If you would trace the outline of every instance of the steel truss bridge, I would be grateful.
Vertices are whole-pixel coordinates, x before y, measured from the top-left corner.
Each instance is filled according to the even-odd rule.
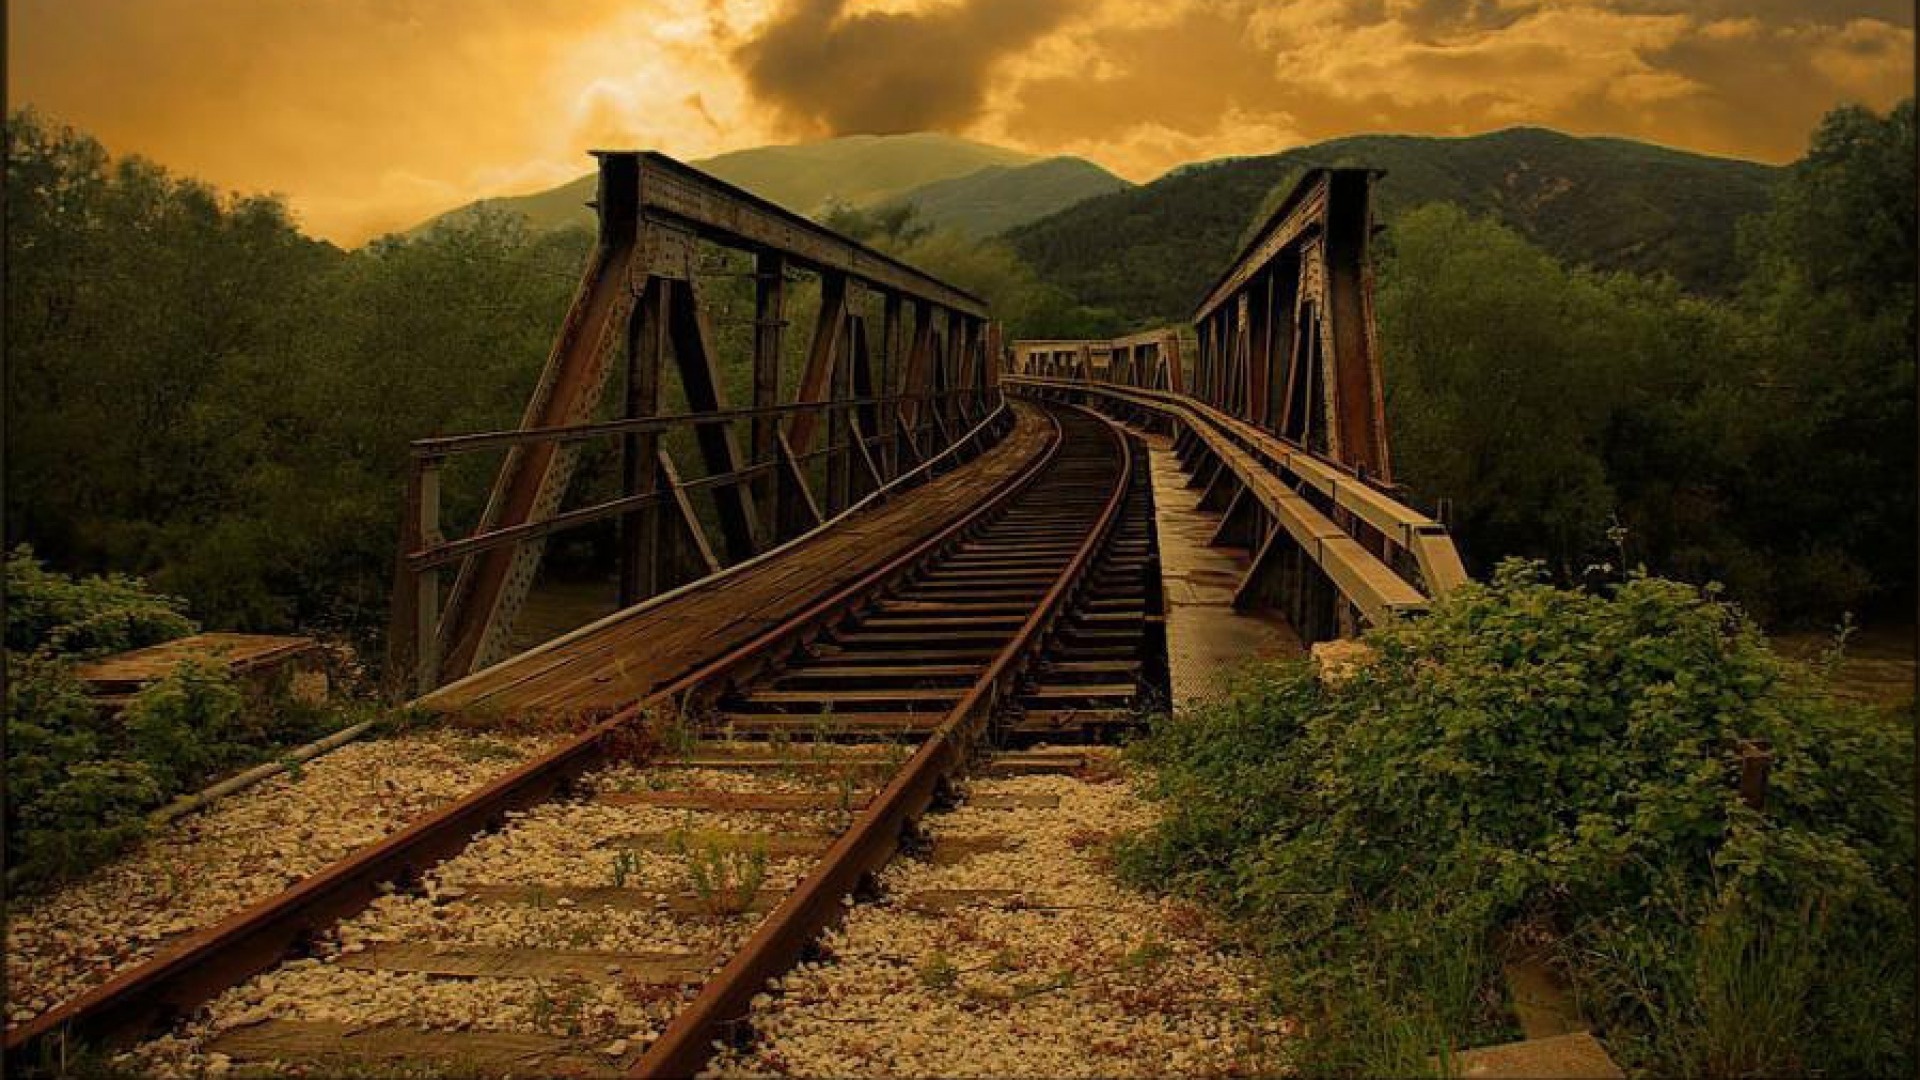
[[[667,718],[710,739],[896,743],[905,748],[795,888],[774,900],[750,939],[696,978],[665,1031],[618,1068],[632,1075],[683,1075],[697,1068],[770,979],[788,969],[986,748],[1110,739],[1168,700],[1168,596],[1159,567],[1165,518],[1148,479],[1155,460],[1174,462],[1208,518],[1212,544],[1246,552],[1230,591],[1234,610],[1279,613],[1310,644],[1413,616],[1467,579],[1444,524],[1408,505],[1394,485],[1368,268],[1373,171],[1325,168],[1307,174],[1198,304],[1191,321],[1106,341],[1003,341],[983,299],[658,153],[599,153],[598,243],[516,430],[425,438],[412,444],[394,595],[389,670],[397,697],[431,713],[561,721],[569,734],[549,752],[8,1035],[12,1064],[73,1041],[117,1042],[149,1034],[303,949],[330,927],[546,800],[570,797],[601,764],[645,758]],[[619,596],[611,614],[528,649],[513,635],[552,542],[582,535],[612,540]],[[586,463],[599,463],[596,485],[575,484]]]

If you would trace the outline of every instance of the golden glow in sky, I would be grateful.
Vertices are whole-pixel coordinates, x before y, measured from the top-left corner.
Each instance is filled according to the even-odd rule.
[[[1819,114],[1845,99],[1883,108],[1913,91],[1914,6],[1900,0],[1060,0],[15,0],[9,4],[9,100],[95,134],[115,153],[140,153],[226,188],[284,193],[309,231],[349,245],[479,197],[541,189],[586,173],[590,146],[645,146],[690,159],[749,146],[843,134],[938,130],[1041,153],[1078,153],[1138,181],[1190,160],[1262,152],[1357,132],[1466,134],[1520,124],[1639,138],[1711,153],[1783,162],[1797,156]]]

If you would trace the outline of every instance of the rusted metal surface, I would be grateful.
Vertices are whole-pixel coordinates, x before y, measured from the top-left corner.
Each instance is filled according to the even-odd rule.
[[[522,428],[550,427],[587,422],[598,406],[608,379],[615,340],[624,335],[637,298],[627,286],[637,239],[618,226],[635,213],[617,170],[603,168],[600,184],[601,225],[598,244],[524,414]],[[430,598],[416,582],[407,582],[413,624],[434,623],[437,642],[414,645],[416,657],[437,658],[439,667],[462,672],[490,661],[505,645],[506,636],[536,572],[542,548],[537,542],[486,551],[462,566],[449,595],[444,620],[432,617]],[[531,441],[508,450],[479,523],[479,531],[550,517],[558,507],[570,480],[578,452],[569,445]],[[394,629],[411,635],[414,627],[397,621]]]
[[[1375,345],[1368,245],[1372,229],[1370,197],[1377,170],[1340,168],[1309,170],[1209,291],[1192,317],[1201,343],[1191,392],[1203,401],[1268,429],[1383,483],[1391,479],[1380,364]]]
[[[842,900],[892,856],[910,822],[925,810],[943,780],[963,765],[978,737],[1082,587],[1095,557],[1118,521],[1131,479],[1131,457],[1117,433],[1108,430],[1117,445],[1110,493],[1091,529],[1019,626],[904,767],[864,809],[816,867],[760,925],[750,940],[675,1018],[634,1067],[630,1075],[659,1077],[692,1076],[707,1062],[716,1037],[747,1014],[752,997],[797,962],[812,939],[844,912]]]
[[[1375,344],[1369,252],[1373,169],[1315,169],[1302,178],[1208,292],[1193,316],[1198,348],[1189,380],[1177,357],[1143,365],[1137,344],[1156,333],[1178,349],[1172,329],[1110,341],[1021,341],[1008,350],[1009,385],[1065,400],[1086,400],[1170,436],[1206,510],[1222,512],[1221,540],[1231,536],[1252,551],[1252,565],[1234,592],[1236,607],[1277,607],[1307,643],[1354,634],[1363,625],[1417,612],[1467,579],[1463,564],[1443,524],[1405,504],[1392,485],[1379,356]]]
[[[1231,529],[1232,517],[1199,509],[1200,491],[1191,488],[1165,436],[1150,437],[1150,459],[1159,532],[1158,553],[1165,594],[1167,649],[1172,703],[1181,704],[1217,693],[1228,670],[1254,659],[1297,657],[1305,651],[1296,633],[1278,613],[1262,607],[1236,608],[1235,601],[1260,539],[1252,528]]]
[[[1069,380],[1011,376],[1006,384],[1023,392],[1096,403],[1158,429],[1177,428],[1175,449],[1196,483],[1230,517],[1254,515],[1247,525],[1254,562],[1236,589],[1236,606],[1278,606],[1306,642],[1351,634],[1362,622],[1376,624],[1425,610],[1431,597],[1445,594],[1466,578],[1442,525],[1322,457],[1267,434],[1188,396]]]
[[[876,489],[906,466],[940,451],[998,403],[986,352],[985,307],[980,298],[660,154],[602,151],[598,157],[600,241],[526,410],[520,431],[417,444],[393,600],[388,682],[416,693],[483,668],[504,655],[515,616],[538,570],[546,537],[616,515],[621,521],[620,599],[629,606],[699,573],[709,550],[727,564],[750,558]],[[754,286],[751,410],[729,409],[700,260],[716,249],[752,258]],[[479,524],[463,541],[439,542],[438,459],[482,449],[507,451]],[[787,278],[796,272],[819,275],[823,299],[803,373],[784,412],[779,388]],[[700,476],[665,491],[656,465],[665,428],[642,423],[658,416],[664,368],[675,371],[699,451]],[[559,512],[583,441],[618,437],[622,458],[622,495],[596,507]],[[887,405],[875,402],[877,389],[891,386],[907,309],[915,320],[906,378]],[[624,372],[623,425],[590,423],[617,369]],[[886,311],[877,349],[857,299],[876,296]],[[443,600],[439,567],[456,563],[459,569]],[[695,491],[702,513],[673,518]],[[709,509],[718,530],[707,538],[698,523]],[[818,467],[824,490],[812,491],[807,474]],[[816,459],[813,441],[824,430],[825,449]],[[782,419],[791,454],[780,446]]]
[[[1179,332],[1161,328],[1112,339],[1064,340],[1020,340],[1011,345],[1008,370],[1012,374],[1075,379],[1090,382],[1181,392],[1185,385],[1184,352]]]

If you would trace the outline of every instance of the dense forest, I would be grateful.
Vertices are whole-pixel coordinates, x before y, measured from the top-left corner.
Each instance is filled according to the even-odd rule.
[[[227,195],[136,158],[113,158],[92,138],[27,112],[8,119],[7,537],[61,570],[143,573],[209,626],[335,630],[365,639],[377,635],[389,589],[406,440],[428,434],[512,425],[558,325],[591,238],[584,230],[536,231],[511,215],[482,213],[348,253],[304,237],[278,200]],[[1593,562],[1624,559],[1693,580],[1724,580],[1733,596],[1773,620],[1829,620],[1843,611],[1891,610],[1911,597],[1913,574],[1914,111],[1910,101],[1884,117],[1849,107],[1827,117],[1807,153],[1738,225],[1737,265],[1714,289],[1688,290],[1674,276],[1570,268],[1531,238],[1458,204],[1404,208],[1381,241],[1378,308],[1400,475],[1418,501],[1448,500],[1465,549],[1482,567],[1509,553],[1542,557],[1571,579]],[[834,221],[990,298],[1012,336],[1112,333],[1128,321],[1033,267],[1018,245],[925,229],[903,214],[845,213]],[[1209,207],[1242,234],[1281,175]],[[1183,262],[1169,251],[1133,270]]]

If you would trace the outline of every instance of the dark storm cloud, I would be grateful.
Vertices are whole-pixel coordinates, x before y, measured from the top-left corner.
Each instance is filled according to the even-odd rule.
[[[791,0],[783,11],[733,54],[752,92],[797,134],[880,134],[961,128],[978,117],[984,106],[995,61],[1024,47],[1059,24],[1079,5],[1028,0],[973,0],[923,11],[846,13],[846,0]]]

